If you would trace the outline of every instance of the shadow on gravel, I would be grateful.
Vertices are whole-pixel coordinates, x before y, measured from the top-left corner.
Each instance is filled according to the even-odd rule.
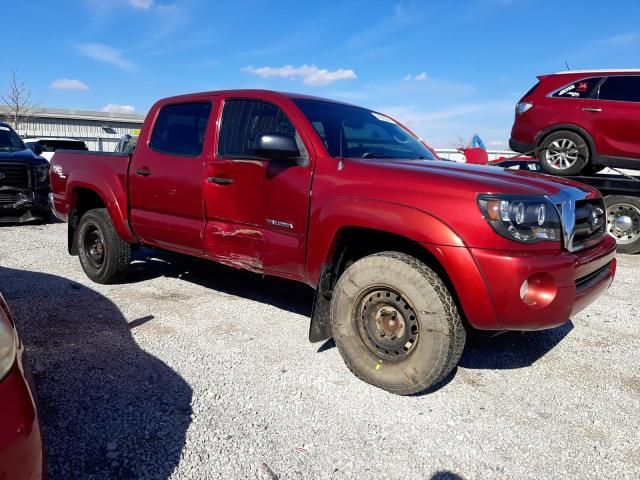
[[[564,324],[553,329],[531,332],[509,332],[493,337],[487,336],[476,332],[468,337],[466,346],[459,364],[462,368],[477,369],[516,369],[530,366],[545,355],[564,339],[574,327],[572,322],[568,321]]]
[[[190,421],[192,391],[188,384],[166,364],[140,349],[132,337],[130,329],[147,321],[148,316],[128,324],[118,308],[105,297],[89,288],[58,276],[0,267],[0,288],[15,315],[19,331],[33,363],[48,462],[49,479],[84,478],[168,478],[178,464]]]
[[[134,283],[163,276],[176,278],[224,293],[272,305],[290,312],[310,317],[312,308],[314,291],[310,288],[303,284],[274,277],[265,277],[247,271],[234,269],[212,262],[169,252],[150,249],[141,249],[135,253],[131,271],[127,278],[127,283]]]
[[[430,478],[430,480],[464,480],[464,478],[459,475],[449,471],[440,471],[433,474]]]

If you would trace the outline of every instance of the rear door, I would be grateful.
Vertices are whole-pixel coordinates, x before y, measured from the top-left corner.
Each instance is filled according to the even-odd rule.
[[[594,128],[593,133],[598,153],[606,156],[622,158],[640,158],[640,76],[636,75],[609,76],[599,87],[598,99],[589,101],[584,113],[592,117]]]
[[[203,191],[205,156],[206,147],[213,145],[213,135],[207,135],[213,104],[209,97],[198,100],[163,105],[149,116],[156,115],[148,141],[138,145],[132,159],[129,174],[129,186],[130,218],[132,229],[143,241],[159,246],[194,254],[202,254],[202,236],[205,222],[204,217]]]
[[[271,272],[292,278],[303,278],[304,274],[306,236],[312,172],[312,161],[300,133],[282,107],[275,102],[249,98],[227,98],[223,107],[216,154],[206,167],[205,199],[207,222],[205,237],[205,249],[207,254],[221,262],[257,271]],[[287,134],[295,138],[301,154],[299,161],[276,161],[257,156],[252,146],[260,134]]]

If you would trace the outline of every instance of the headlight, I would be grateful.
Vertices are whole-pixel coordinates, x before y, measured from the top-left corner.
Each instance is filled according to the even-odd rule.
[[[509,239],[524,243],[536,243],[542,241],[561,241],[561,231],[560,218],[555,206],[544,197],[537,197],[502,195],[487,195],[478,196],[478,204],[486,220],[499,235]]]
[[[14,328],[8,316],[8,312],[3,301],[2,296],[0,296],[0,380],[2,380],[12,367],[15,361],[16,355],[16,337]]]
[[[518,102],[516,106],[516,114],[520,114],[524,113],[533,107],[533,104],[525,102]]]
[[[35,179],[37,185],[43,185],[48,183],[49,179],[49,170],[50,166],[48,163],[43,165],[39,165],[35,167]]]

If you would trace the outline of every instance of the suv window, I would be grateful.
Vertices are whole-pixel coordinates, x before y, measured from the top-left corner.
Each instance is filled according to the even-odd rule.
[[[261,134],[280,134],[294,137],[302,157],[306,157],[306,150],[292,123],[283,111],[275,105],[264,101],[244,100],[227,100],[225,103],[220,131],[218,154],[225,157],[259,158],[255,152],[255,142]]]
[[[26,142],[27,146],[31,146],[36,143],[41,143],[44,152],[54,152],[57,150],[81,150],[86,151],[88,149],[85,143],[81,141],[67,140],[42,140],[35,142]]]
[[[640,102],[640,76],[613,76],[607,78],[600,88],[599,99],[606,100],[610,100],[634,102]]]
[[[161,108],[155,123],[150,142],[150,147],[155,150],[164,153],[183,156],[198,156],[202,151],[207,126],[212,106],[210,102],[196,102],[188,103],[167,105]]]
[[[564,87],[554,93],[552,97],[567,98],[589,98],[597,85],[601,81],[602,77],[596,77],[580,80]]]

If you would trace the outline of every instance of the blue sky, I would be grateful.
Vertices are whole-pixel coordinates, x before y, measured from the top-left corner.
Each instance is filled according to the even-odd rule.
[[[3,51],[0,57],[0,87],[3,92],[12,71],[31,88],[35,101],[44,107],[146,112],[156,99],[180,93],[228,88],[265,88],[314,94],[378,109],[402,120],[435,147],[450,148],[477,132],[490,148],[505,148],[513,118],[514,103],[535,81],[535,75],[563,70],[565,60],[573,68],[640,68],[640,4],[637,0],[564,2],[539,0],[343,1],[306,2],[298,1],[114,0],[4,0],[3,5]]]

